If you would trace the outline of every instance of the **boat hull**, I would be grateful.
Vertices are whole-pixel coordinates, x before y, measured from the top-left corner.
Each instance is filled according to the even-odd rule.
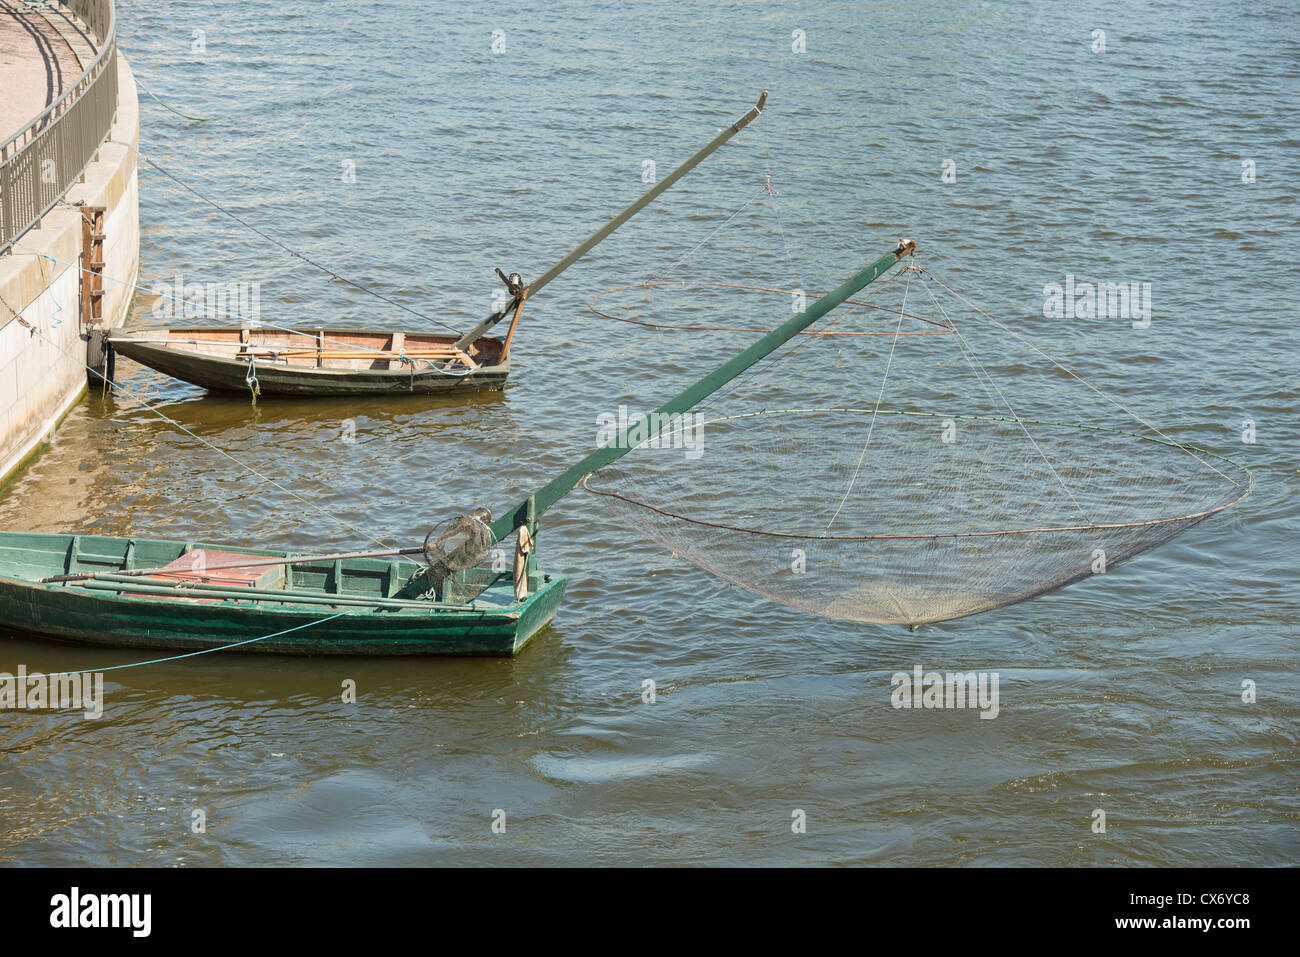
[[[451,374],[420,364],[408,365],[384,359],[334,363],[334,367],[258,359],[252,365],[232,347],[229,357],[186,348],[186,336],[202,341],[222,336],[238,336],[242,330],[229,328],[197,329],[133,330],[116,333],[112,340],[113,349],[119,354],[165,374],[215,392],[250,393],[250,373],[255,375],[259,396],[277,397],[350,396],[412,394],[444,394],[504,389],[509,373],[509,360],[498,361],[501,341],[486,337],[474,345],[487,360],[466,374]],[[358,339],[367,336],[389,341],[375,348],[392,350],[391,337],[383,333],[348,332],[325,332],[326,337]],[[151,341],[162,338],[169,342]]]
[[[165,548],[183,555],[187,543],[105,537],[0,533],[0,625],[28,633],[101,646],[186,652],[221,648],[243,642],[235,652],[311,655],[511,656],[518,653],[553,620],[564,596],[566,576],[541,579],[535,593],[516,603],[509,582],[489,590],[480,598],[462,605],[407,602],[386,607],[377,595],[372,608],[361,594],[345,589],[336,597],[362,605],[330,604],[327,593],[311,604],[236,598],[211,598],[186,590],[183,597],[131,594],[129,585],[121,591],[97,590],[77,584],[41,584],[32,579],[61,573],[70,563],[57,556],[78,552],[85,560],[71,563],[74,570],[89,570],[134,546],[145,554]],[[359,561],[349,574],[379,576],[386,562]],[[285,553],[240,548],[241,554],[275,556]]]

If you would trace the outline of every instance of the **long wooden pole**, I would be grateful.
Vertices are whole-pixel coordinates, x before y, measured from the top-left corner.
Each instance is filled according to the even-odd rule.
[[[655,415],[681,415],[858,292],[906,256],[915,252],[915,242],[900,239],[899,245],[798,314],[758,340],[748,348],[655,410]],[[529,522],[530,507],[535,518],[572,490],[585,476],[611,463],[630,451],[629,435],[642,425],[635,422],[609,445],[597,449],[491,524],[491,530],[499,541]]]
[[[591,235],[572,251],[526,287],[527,295],[534,295],[633,216],[679,180],[729,139],[759,116],[766,101],[767,91],[762,91],[756,105],[736,122],[724,129],[713,139],[606,224]],[[455,342],[457,348],[466,349],[509,314],[515,303],[513,299]]]

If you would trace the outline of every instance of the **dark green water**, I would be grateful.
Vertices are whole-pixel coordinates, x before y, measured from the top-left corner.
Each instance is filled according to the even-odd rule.
[[[126,399],[87,399],[68,416],[48,449],[0,499],[0,526],[334,548],[365,545],[364,533],[405,543],[457,509],[512,503],[591,445],[600,412],[644,408],[702,374],[749,337],[654,332],[593,317],[584,304],[600,290],[662,274],[771,179],[780,195],[750,204],[674,275],[695,279],[824,290],[909,235],[929,267],[1176,439],[1232,457],[1255,472],[1254,496],[1101,578],[981,616],[910,631],[813,617],[737,590],[641,540],[580,491],[549,515],[541,543],[543,566],[572,576],[557,623],[516,660],[293,660],[225,654],[110,673],[104,718],[6,712],[0,723],[0,860],[10,864],[357,864],[560,863],[1205,865],[1298,863],[1296,541],[1300,526],[1294,283],[1299,19],[1291,3],[924,4],[373,5],[140,2],[121,8],[122,47],[143,83],[182,112],[222,119],[190,124],[142,94],[142,152],[311,257],[460,329],[490,310],[495,266],[534,276],[640,190],[643,159],[664,173],[770,89],[766,114],[660,202],[528,305],[508,391],[475,401],[272,403],[213,397],[122,360],[120,380],[200,437],[301,495],[284,494]],[[141,282],[258,282],[266,322],[418,328],[421,320],[320,276],[141,166]],[[1044,320],[1043,287],[1067,276],[1152,283],[1153,325],[1139,335],[1125,320]],[[914,667],[1000,673],[1001,714],[892,708],[890,675]],[[820,399],[871,408],[888,338],[815,346],[800,369]],[[1085,422],[1102,413],[1065,380],[1046,384],[1009,358],[993,370],[1020,407]],[[15,638],[0,652],[0,669],[61,670],[127,663],[147,656]],[[660,321],[717,320],[728,308],[769,327],[789,313],[782,297],[699,298],[673,292],[656,305]],[[756,506],[797,494],[806,483],[793,466],[745,493]],[[948,386],[944,361],[917,361],[900,382],[922,392]],[[907,461],[870,461],[873,486],[917,478]],[[763,405],[759,386],[728,398],[733,413]],[[819,440],[857,451],[860,432]],[[807,834],[791,833],[792,810],[807,812]],[[207,833],[191,833],[191,810],[206,811]],[[491,833],[493,810],[506,810],[507,833]],[[643,680],[657,682],[657,703],[641,703]],[[1092,53],[1092,30],[1106,30],[1107,52]],[[339,700],[346,679],[357,682],[357,704]],[[1258,683],[1257,703],[1240,701],[1245,679]],[[506,53],[492,54],[492,30],[505,30]],[[1090,830],[1094,810],[1107,812],[1106,834]]]

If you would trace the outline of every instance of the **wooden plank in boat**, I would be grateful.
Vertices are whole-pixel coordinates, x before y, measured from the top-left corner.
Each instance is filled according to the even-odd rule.
[[[159,572],[155,577],[186,581],[204,582],[230,587],[243,587],[269,589],[284,587],[284,566],[256,566],[222,568],[210,572],[205,570],[208,566],[236,562],[242,559],[256,560],[263,557],[244,553],[230,552],[199,548],[182,555],[164,567],[165,571]]]

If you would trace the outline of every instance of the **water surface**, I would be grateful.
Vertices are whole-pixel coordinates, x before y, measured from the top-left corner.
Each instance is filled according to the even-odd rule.
[[[1204,865],[1297,863],[1296,536],[1300,529],[1295,333],[1297,16],[1292,4],[1118,3],[518,4],[500,7],[404,1],[357,6],[139,0],[121,5],[122,46],[140,80],[194,123],[141,94],[143,154],[296,249],[430,318],[429,323],[313,271],[141,164],[141,282],[259,282],[266,322],[463,329],[491,309],[496,267],[535,276],[640,190],[644,159],[664,173],[770,90],[765,114],[666,197],[527,305],[508,391],[473,401],[275,402],[213,397],[123,360],[121,383],[191,431],[182,433],[125,397],[86,399],[0,502],[0,527],[332,548],[412,539],[456,509],[510,505],[592,444],[599,412],[645,407],[706,371],[747,336],[655,332],[594,317],[584,304],[602,289],[659,275],[824,290],[909,235],[928,266],[1174,437],[1240,460],[1259,482],[1252,498],[1133,563],[1034,601],[913,632],[810,617],[718,581],[613,522],[594,497],[579,491],[548,516],[541,541],[544,566],[573,576],[555,626],[515,660],[285,660],[228,654],[109,673],[105,718],[8,714],[0,724],[0,859],[11,864],[556,864],[560,863]],[[1140,335],[1124,320],[1044,320],[1042,287],[1067,275],[1153,284],[1153,326]],[[916,666],[1000,673],[1001,715],[891,708],[889,675]],[[810,348],[809,387],[857,407],[876,399],[884,339]],[[136,662],[144,656],[16,637],[4,645],[0,667],[58,670]],[[789,312],[782,296],[713,300],[670,294],[656,317],[671,323],[732,310],[770,326]],[[1028,405],[1089,417],[1069,381],[1029,390],[1010,361],[996,372]],[[685,265],[669,268],[738,209],[742,211]],[[884,462],[872,477],[895,482],[908,464]],[[1241,703],[1242,680],[1258,683],[1258,703]],[[291,496],[205,445],[256,467]],[[493,810],[507,811],[507,834],[490,832]],[[642,680],[657,682],[657,704],[641,703]],[[807,812],[807,834],[791,833],[792,810]],[[1107,834],[1089,830],[1095,808],[1107,811]],[[191,833],[194,808],[207,812],[207,833]],[[344,680],[357,682],[358,703],[339,700]],[[1094,29],[1106,30],[1106,53],[1092,53]]]

